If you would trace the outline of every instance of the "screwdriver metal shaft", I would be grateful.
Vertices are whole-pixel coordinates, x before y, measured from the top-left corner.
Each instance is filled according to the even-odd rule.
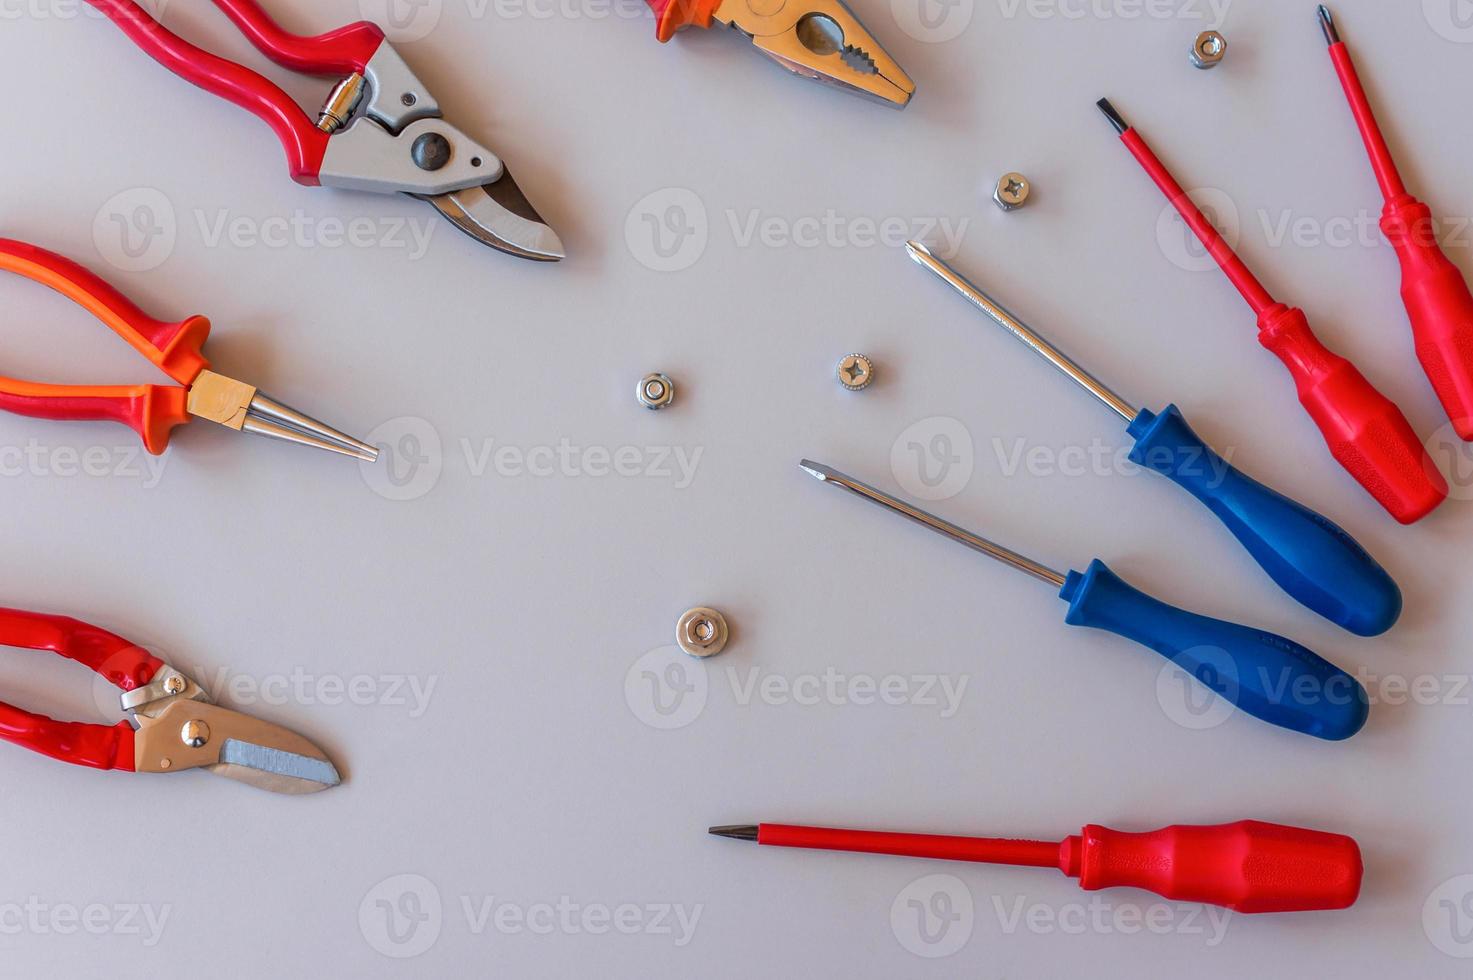
[[[804,459],[799,465],[808,473],[822,482],[845,489],[865,499],[882,506],[972,549],[1061,589],[1067,580],[1063,574],[908,504],[865,483],[825,465]]]
[[[916,241],[906,243],[906,249],[911,258],[949,284],[982,312],[1016,337],[1128,422],[1133,421],[1140,412],[1025,323],[1020,320],[944,261],[933,255],[925,245]]]

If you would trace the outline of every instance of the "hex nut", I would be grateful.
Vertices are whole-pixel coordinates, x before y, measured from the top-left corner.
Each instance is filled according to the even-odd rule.
[[[997,184],[993,199],[1004,211],[1015,211],[1027,205],[1031,192],[1031,184],[1025,176],[1016,172],[1011,172],[1000,178]]]
[[[642,378],[636,390],[638,401],[650,410],[660,410],[672,404],[675,397],[675,386],[669,377],[662,373],[652,373]]]
[[[1226,38],[1217,30],[1207,30],[1198,35],[1193,44],[1191,59],[1192,63],[1196,68],[1205,70],[1217,67],[1224,60],[1228,45]]]
[[[871,359],[864,354],[854,353],[846,356],[837,364],[836,375],[842,386],[851,391],[860,391],[870,386],[874,379],[874,368]]]
[[[677,643],[684,653],[699,658],[706,658],[719,654],[728,641],[729,635],[728,625],[721,613],[708,607],[695,607],[685,612],[677,622],[676,637]]]

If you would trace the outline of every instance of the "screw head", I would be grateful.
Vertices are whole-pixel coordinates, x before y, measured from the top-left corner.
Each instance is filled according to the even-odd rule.
[[[1199,69],[1211,69],[1217,67],[1224,59],[1227,48],[1227,40],[1219,31],[1207,30],[1198,35],[1194,42],[1191,57],[1193,65]]]
[[[176,695],[181,693],[185,690],[187,683],[184,677],[178,674],[172,674],[166,678],[163,684],[163,688],[165,692],[171,695]]]
[[[200,748],[208,742],[210,735],[210,729],[205,722],[197,720],[191,720],[184,723],[180,733],[181,741],[187,746],[194,748]]]
[[[411,147],[411,157],[416,166],[423,170],[432,172],[443,168],[449,162],[451,155],[451,147],[449,141],[441,134],[432,132],[423,134],[415,140]]]
[[[868,356],[856,353],[845,356],[838,364],[836,371],[838,380],[842,386],[851,391],[860,391],[871,385],[874,379],[874,370],[872,362]]]
[[[642,378],[635,392],[640,403],[650,410],[660,410],[672,404],[675,397],[675,386],[669,377],[662,373],[652,373]]]
[[[684,652],[694,657],[705,658],[719,654],[726,644],[729,636],[728,626],[722,614],[708,607],[697,607],[684,612],[677,624],[676,637],[677,643]]]
[[[1014,211],[1026,205],[1031,193],[1031,184],[1025,176],[1016,172],[1010,172],[999,179],[994,194],[994,200],[1004,211]]]

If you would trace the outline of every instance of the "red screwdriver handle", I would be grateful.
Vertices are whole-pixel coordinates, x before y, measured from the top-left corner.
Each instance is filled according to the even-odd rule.
[[[1387,206],[1380,226],[1398,255],[1402,270],[1401,294],[1409,316],[1417,356],[1459,437],[1473,442],[1473,293],[1461,270],[1448,259],[1435,238],[1431,211],[1428,206],[1409,195]]]
[[[1216,826],[1174,826],[1147,833],[1123,833],[1093,824],[1060,845],[1060,867],[1088,891],[1120,886],[1145,889],[1172,900],[1213,904],[1244,913],[1263,913],[1343,909],[1353,905],[1359,894],[1364,869],[1358,844],[1347,836],[1251,821]]]
[[[1473,293],[1460,269],[1449,260],[1437,241],[1430,208],[1407,192],[1388,145],[1380,129],[1346,43],[1337,39],[1330,47],[1331,58],[1360,131],[1386,204],[1380,226],[1397,253],[1402,269],[1402,297],[1408,311],[1418,358],[1459,437],[1473,442]]]
[[[1277,302],[1192,200],[1137,130],[1127,127],[1111,106],[1108,113],[1121,129],[1121,140],[1194,232],[1257,315],[1260,343],[1279,357],[1294,378],[1299,399],[1317,425],[1336,460],[1400,523],[1411,524],[1426,516],[1448,497],[1447,483],[1400,409],[1380,392],[1350,362],[1328,350],[1314,335],[1303,312]]]
[[[1300,402],[1320,430],[1334,458],[1401,524],[1412,524],[1433,512],[1448,496],[1448,485],[1399,407],[1376,389],[1352,363],[1327,349],[1314,335],[1303,311],[1275,303],[1259,317],[1259,341],[1285,364],[1293,377]]]

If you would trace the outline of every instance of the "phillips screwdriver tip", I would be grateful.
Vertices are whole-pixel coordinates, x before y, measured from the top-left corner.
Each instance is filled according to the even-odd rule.
[[[758,825],[725,825],[709,827],[708,831],[710,835],[745,841],[758,841]]]
[[[1318,16],[1328,44],[1332,46],[1341,41],[1333,16],[1326,5],[1320,4],[1318,8]]]
[[[1097,101],[1097,106],[1119,133],[1123,134],[1130,129],[1129,125],[1106,97]]]

